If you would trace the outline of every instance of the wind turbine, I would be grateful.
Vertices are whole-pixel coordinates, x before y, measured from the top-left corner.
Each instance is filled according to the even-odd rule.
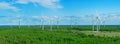
[[[84,18],[88,17],[86,18],[91,20],[91,25],[92,29],[91,27],[92,31],[95,31],[95,27],[96,21],[95,17],[97,16],[94,15],[87,15],[82,18]]]
[[[17,16],[18,22],[18,26],[20,30],[21,27],[21,16]]]
[[[107,17],[103,17],[102,24],[105,29],[106,20],[109,19]]]
[[[92,17],[93,21],[92,19],[92,30],[93,32],[96,28],[97,33],[101,28],[100,27],[102,22],[101,19],[102,21],[100,14],[96,11],[95,10],[96,14],[96,15]]]
[[[41,17],[41,21],[40,21],[42,26],[42,30],[44,30],[45,26],[44,28],[44,21],[49,17],[45,16],[41,16],[40,19]]]
[[[30,28],[30,19],[29,15],[26,19],[26,23],[28,28]]]
[[[70,16],[70,22],[71,28],[74,26],[72,25],[73,23],[73,16]]]
[[[42,30],[44,30],[44,17],[42,15],[41,20]]]
[[[92,18],[92,31],[96,30],[95,29],[95,20],[93,16]]]
[[[96,15],[98,16],[95,17],[96,21],[96,25],[97,33],[100,29],[101,21],[101,18],[97,11],[96,10]]]
[[[56,18],[57,29],[59,29],[59,27],[60,21],[59,23],[60,19],[58,16],[54,16],[55,20]]]
[[[99,21],[100,23],[99,19],[100,21],[99,16],[96,16],[96,22],[97,28],[96,26],[98,32],[100,28],[100,26]]]
[[[70,16],[70,20],[71,24],[70,24],[72,29],[73,25],[76,25],[78,20],[80,17],[76,16]]]
[[[73,23],[74,21],[73,20],[74,16],[65,16],[68,21],[69,21],[71,29],[73,27]]]
[[[82,17],[76,16],[75,15],[73,21],[74,19],[74,25],[77,25],[79,21],[79,19]]]
[[[49,25],[50,25],[50,29],[52,32],[52,25],[53,21],[52,23],[53,19],[52,17],[48,17]]]

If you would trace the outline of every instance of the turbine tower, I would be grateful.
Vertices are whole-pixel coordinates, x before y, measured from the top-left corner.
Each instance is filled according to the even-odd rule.
[[[95,31],[95,20],[93,16],[92,19],[92,31]]]
[[[17,16],[18,22],[18,27],[20,30],[21,26],[21,16]]]
[[[51,18],[49,17],[48,19],[50,27],[51,32],[52,30],[52,25],[53,21],[52,23],[53,19],[51,16]]]
[[[95,19],[96,19],[96,27],[97,33],[100,29],[101,21],[101,18],[97,11],[96,10],[96,15],[97,15]]]
[[[97,33],[101,28],[100,27],[102,22],[101,19],[102,21],[100,14],[96,11],[95,10],[96,13],[95,16],[93,16],[92,20],[93,18],[92,23],[92,31],[95,31],[96,28]]]
[[[27,23],[27,27],[30,28],[30,20],[28,16],[26,23]]]
[[[40,17],[41,19],[40,23],[41,21],[42,30],[44,30],[45,26],[44,25],[44,21],[49,17],[45,16],[42,16]]]
[[[96,28],[98,32],[100,29],[100,21],[99,16],[96,16],[96,25],[97,27]]]
[[[57,28],[58,30],[59,28],[59,27],[60,21],[59,23],[60,19],[58,16],[54,16],[55,20],[56,20]]]
[[[71,29],[73,26],[73,21],[74,23],[73,19],[74,21],[74,16],[64,16],[68,18],[65,18],[69,21]]]

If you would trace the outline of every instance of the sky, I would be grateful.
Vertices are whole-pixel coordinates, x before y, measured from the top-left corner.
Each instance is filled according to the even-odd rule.
[[[98,13],[105,25],[119,25],[120,23],[120,0],[0,0],[0,25],[18,25],[18,17],[21,17],[21,23],[22,25],[31,24],[35,24],[33,25],[40,24],[39,20],[37,19],[41,18],[38,16],[50,16],[48,17],[58,16],[62,18],[68,18],[65,16],[74,16],[79,17],[77,16],[81,17],[77,19],[79,20],[75,21],[78,22],[78,25],[90,25],[92,24],[92,20],[91,18],[98,15]],[[71,21],[63,19],[61,23],[62,24],[70,24]],[[54,17],[53,19],[55,19]],[[48,24],[47,22],[46,24]],[[29,20],[29,23],[28,22]]]

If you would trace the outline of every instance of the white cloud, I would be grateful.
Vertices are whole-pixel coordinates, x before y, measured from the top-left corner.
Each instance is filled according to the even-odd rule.
[[[33,3],[34,6],[41,6],[52,9],[58,9],[63,8],[61,4],[60,6],[60,2],[59,4],[60,0],[13,0],[15,1],[11,1],[14,3],[4,2],[0,2],[0,9],[8,10],[12,10],[16,12],[20,10],[21,9],[16,8],[18,7],[13,6],[13,4],[26,4]]]
[[[13,6],[10,4],[6,2],[0,2],[0,9],[11,10],[15,11],[19,11],[19,9],[14,6]]]
[[[59,4],[60,0],[17,0],[16,3],[23,4],[33,3],[35,6],[38,5],[40,5],[47,8],[56,9],[63,8],[62,5]]]

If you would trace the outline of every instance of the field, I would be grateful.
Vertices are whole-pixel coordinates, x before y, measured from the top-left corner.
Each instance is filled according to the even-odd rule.
[[[101,26],[101,30],[99,32],[93,31],[92,30],[92,26],[75,26],[71,27],[68,25],[64,26],[59,26],[59,29],[56,28],[56,26],[53,26],[53,30],[51,31],[49,26],[45,26],[45,30],[42,30],[40,26],[31,26],[29,27],[25,26],[21,26],[20,30],[18,27],[19,26],[1,26],[0,29],[0,44],[119,44],[120,42],[120,26]]]

